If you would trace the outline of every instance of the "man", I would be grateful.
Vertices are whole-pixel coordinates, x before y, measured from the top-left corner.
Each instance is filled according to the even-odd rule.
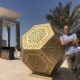
[[[65,55],[66,53],[68,65],[72,70],[74,73],[75,65],[74,67],[75,56],[78,51],[77,47],[78,45],[78,41],[77,43],[78,39],[77,41],[77,35],[75,33],[71,34],[70,31],[70,27],[69,29],[68,25],[65,25],[63,31],[64,34],[60,37],[60,41],[62,46],[64,46],[65,50]]]

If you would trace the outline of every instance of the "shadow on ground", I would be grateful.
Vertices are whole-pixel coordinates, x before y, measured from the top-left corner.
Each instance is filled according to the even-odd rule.
[[[54,73],[52,77],[53,77],[53,80],[77,80],[75,79],[74,78],[74,77],[71,70],[68,68],[60,67],[60,69],[59,69]]]

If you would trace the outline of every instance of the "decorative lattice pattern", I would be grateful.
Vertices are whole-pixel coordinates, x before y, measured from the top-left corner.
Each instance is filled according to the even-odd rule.
[[[42,48],[42,47],[48,40],[48,39],[52,37],[54,33],[53,32],[50,25],[48,24],[44,24],[40,25],[36,25],[31,28],[27,33],[23,35],[22,40],[22,48],[25,49],[38,49]]]
[[[37,44],[46,36],[46,32],[44,28],[40,28],[42,29],[36,29],[33,31],[32,32],[28,37],[28,43],[33,44]]]

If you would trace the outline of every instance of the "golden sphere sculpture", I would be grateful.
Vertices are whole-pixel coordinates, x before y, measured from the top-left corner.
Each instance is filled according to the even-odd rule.
[[[54,71],[59,68],[61,64],[62,64],[64,56],[64,50],[62,46],[60,45],[59,38],[59,33],[56,32],[54,28],[53,30],[54,25],[53,27],[49,25],[51,24],[47,23],[45,24],[35,25],[27,32],[22,36],[22,60],[33,72],[34,73],[42,74],[47,75],[51,75],[53,72]]]

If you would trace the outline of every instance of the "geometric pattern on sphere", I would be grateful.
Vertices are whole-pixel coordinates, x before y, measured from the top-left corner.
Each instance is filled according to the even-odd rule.
[[[64,60],[65,56],[64,55],[64,49],[61,45],[59,40],[60,34],[53,28],[56,26],[50,26],[50,24],[48,23],[45,24],[35,25],[27,32],[22,36],[22,51],[21,49],[22,55],[22,60],[32,71],[34,73],[42,74],[47,75],[51,75],[54,71],[58,69]]]
[[[38,49],[42,48],[42,47],[54,34],[54,33],[51,28],[50,24],[47,23],[47,24],[34,25],[27,33],[22,36],[22,48],[25,49]]]

